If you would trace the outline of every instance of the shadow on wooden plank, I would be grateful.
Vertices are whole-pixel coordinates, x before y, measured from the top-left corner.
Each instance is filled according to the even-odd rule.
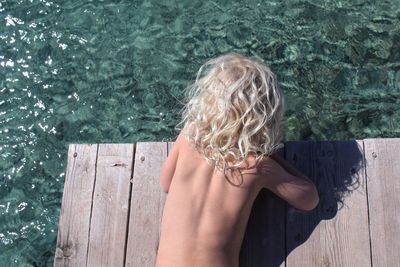
[[[254,202],[247,226],[239,257],[240,267],[246,267],[271,266],[275,267],[280,266],[285,267],[285,202],[271,192],[265,189],[262,189]],[[280,149],[277,153],[282,157],[284,157],[284,149]]]
[[[348,266],[356,266],[349,263],[359,256],[363,259],[369,258],[369,251],[368,246],[363,247],[368,241],[368,232],[367,205],[366,200],[363,161],[363,153],[357,141],[331,141],[313,142],[288,142],[285,147],[285,159],[306,175],[316,184],[320,198],[319,206],[310,212],[301,212],[292,208],[287,211],[287,229],[286,246],[287,266],[320,266],[326,264],[333,266],[339,265]],[[307,241],[322,221],[326,221],[323,226],[318,228],[313,238],[289,257],[292,251]],[[356,248],[363,248],[362,251],[342,251],[347,247],[349,239]],[[349,215],[355,213],[364,218],[362,225],[351,219]],[[358,190],[360,194],[350,196],[354,190]],[[333,224],[327,221],[332,219],[336,220]],[[338,216],[341,209],[344,211]]]
[[[254,203],[247,227],[240,254],[240,267],[252,267],[265,266],[272,267],[285,266],[285,202],[269,191],[263,188],[257,197]]]
[[[286,259],[290,253],[305,242],[322,220],[329,220],[335,217],[340,209],[345,205],[344,199],[361,185],[357,175],[363,173],[363,154],[356,141],[324,141],[322,142],[289,142],[285,144],[285,159],[306,175],[316,184],[320,195],[320,202],[317,208],[310,212],[304,212],[296,211],[273,194],[266,190],[261,191],[254,204],[247,228],[240,256],[240,267],[258,266],[279,267],[287,266]],[[296,265],[296,262],[291,262],[290,266],[308,266],[303,264]]]

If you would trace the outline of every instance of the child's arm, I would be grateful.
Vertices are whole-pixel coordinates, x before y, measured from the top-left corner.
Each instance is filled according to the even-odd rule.
[[[318,192],[313,182],[293,167],[283,159],[276,155],[266,158],[262,165],[262,173],[266,176],[264,179],[264,187],[268,189],[286,201],[295,208],[308,211],[313,209],[318,205],[319,199]]]
[[[168,193],[171,182],[174,174],[177,161],[179,153],[179,146],[181,138],[185,138],[184,137],[181,131],[173,147],[166,160],[164,161],[160,176],[160,184],[161,188],[164,192]]]
[[[310,179],[303,174],[291,165],[285,160],[283,158],[276,154],[274,154],[270,156],[273,159],[278,163],[288,172],[293,175],[301,178],[308,181],[309,183],[313,183]]]

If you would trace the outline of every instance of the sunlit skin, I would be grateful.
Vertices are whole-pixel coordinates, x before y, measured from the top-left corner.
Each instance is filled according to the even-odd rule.
[[[168,193],[163,213],[156,267],[236,267],[239,263],[239,253],[251,209],[256,196],[262,188],[266,188],[285,200],[295,208],[305,210],[313,210],[318,203],[318,194],[314,185],[308,178],[301,174],[277,156],[263,158],[256,167],[254,156],[248,159],[249,167],[239,175],[234,175],[227,173],[229,179],[225,178],[223,173],[215,169],[213,165],[208,163],[189,143],[181,132],[178,137],[172,150],[163,165],[160,177],[161,189]]]
[[[318,203],[318,194],[312,182],[275,154],[280,145],[283,108],[283,95],[277,83],[276,76],[264,63],[254,58],[248,58],[238,54],[230,53],[208,61],[200,68],[195,82],[189,88],[189,99],[182,114],[184,126],[163,166],[160,179],[161,187],[168,195],[163,214],[160,240],[157,258],[157,267],[238,267],[240,249],[253,203],[261,188],[267,188],[296,208],[306,210],[312,210]]]

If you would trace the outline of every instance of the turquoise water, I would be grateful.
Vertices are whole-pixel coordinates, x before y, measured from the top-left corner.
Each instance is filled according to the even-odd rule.
[[[6,1],[2,0],[0,7],[0,266],[51,266],[53,260],[66,164],[67,148],[68,143],[99,143],[103,142],[126,143],[149,140],[172,140],[176,134],[174,130],[184,95],[184,89],[202,63],[210,57],[231,51],[262,57],[277,74],[286,97],[285,140],[300,140],[355,139],[379,137],[400,137],[400,1],[315,1],[148,1]]]

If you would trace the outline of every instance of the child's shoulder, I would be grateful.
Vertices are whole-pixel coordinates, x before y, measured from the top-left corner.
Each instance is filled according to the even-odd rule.
[[[179,148],[177,149],[181,148],[182,145],[188,145],[188,141],[186,137],[186,131],[187,133],[186,129],[182,129],[177,137],[175,141],[174,147]]]

